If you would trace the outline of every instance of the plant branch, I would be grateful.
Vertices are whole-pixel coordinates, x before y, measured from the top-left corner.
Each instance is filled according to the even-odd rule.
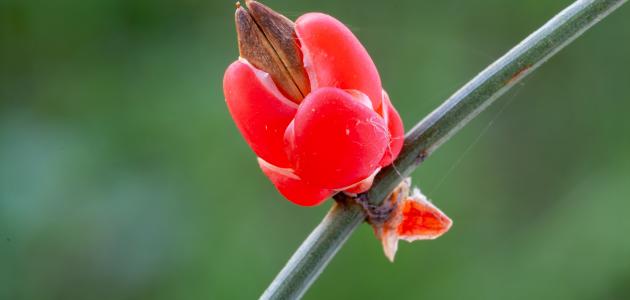
[[[588,29],[628,0],[578,0],[555,16],[544,25],[480,73],[460,89],[406,134],[403,149],[393,165],[382,170],[377,176],[371,189],[365,193],[358,196],[374,205],[379,205],[394,188],[440,146],[501,95]],[[288,299],[299,298],[303,295],[355,229],[364,221],[366,216],[361,207],[355,204],[355,200],[339,193],[334,197],[337,201],[322,221],[301,245],[264,293],[260,299]]]

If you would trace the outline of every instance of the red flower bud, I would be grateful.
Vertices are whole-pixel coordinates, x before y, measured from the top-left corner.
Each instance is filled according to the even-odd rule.
[[[251,16],[242,8],[237,9],[237,26],[241,58],[227,68],[224,79],[224,92],[229,110],[238,128],[259,159],[260,166],[279,191],[289,200],[300,205],[317,205],[337,191],[359,193],[368,189],[376,172],[393,161],[401,150],[404,131],[401,119],[383,90],[377,69],[363,46],[347,27],[332,17],[319,13],[309,13],[302,16],[293,24],[287,19],[256,2],[248,1]]]

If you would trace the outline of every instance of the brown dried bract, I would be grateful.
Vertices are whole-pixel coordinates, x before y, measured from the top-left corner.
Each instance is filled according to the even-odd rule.
[[[302,55],[296,40],[293,22],[265,6],[255,1],[245,1],[249,11],[239,5],[237,7],[235,16],[240,56],[248,61],[257,68],[268,73],[282,92],[294,101],[300,102],[310,90],[310,86],[302,60]]]

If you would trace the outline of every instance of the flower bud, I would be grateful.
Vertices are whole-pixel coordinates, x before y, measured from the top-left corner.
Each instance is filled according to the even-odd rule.
[[[287,199],[299,205],[317,205],[336,192],[361,193],[369,188],[376,173],[395,159],[399,153],[403,143],[403,126],[400,118],[382,87],[377,69],[366,50],[347,27],[332,17],[319,13],[309,13],[302,16],[294,23],[258,2],[246,1],[248,10],[237,5],[236,24],[241,58],[227,68],[224,79],[224,91],[228,108],[238,128],[259,159],[259,164],[264,173]]]

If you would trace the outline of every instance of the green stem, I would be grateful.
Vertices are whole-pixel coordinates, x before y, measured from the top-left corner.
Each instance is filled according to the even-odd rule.
[[[377,176],[371,189],[367,192],[358,196],[374,205],[379,205],[394,188],[434,151],[500,96],[589,28],[628,0],[578,0],[558,14],[499,59],[485,69],[460,89],[407,133],[403,149],[393,165],[382,170]],[[353,203],[341,194],[334,196],[338,201],[324,219],[306,239],[261,297],[261,299],[289,299],[298,298],[303,295],[355,229],[365,218],[365,214],[358,205],[338,203]]]

